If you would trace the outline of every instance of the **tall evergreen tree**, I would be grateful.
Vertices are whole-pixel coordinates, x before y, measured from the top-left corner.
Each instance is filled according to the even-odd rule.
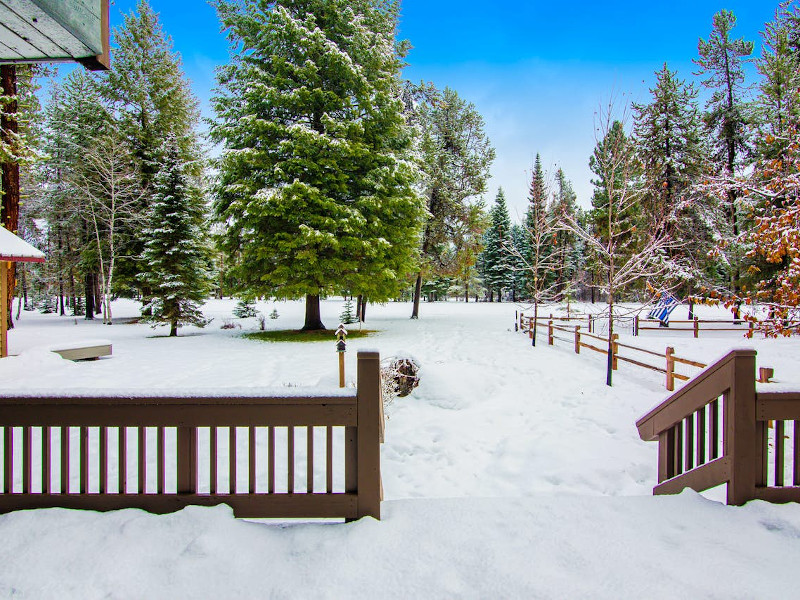
[[[730,178],[734,177],[743,157],[748,149],[746,125],[747,121],[744,84],[745,78],[744,63],[753,51],[754,43],[741,38],[732,40],[731,35],[737,20],[732,12],[723,10],[714,15],[712,32],[707,40],[700,39],[698,43],[698,58],[693,60],[699,68],[697,75],[702,77],[702,84],[713,92],[706,106],[705,122],[711,141],[711,154],[716,174]],[[737,204],[735,187],[729,186],[725,200],[730,230],[728,260],[729,266],[729,283],[734,292],[739,290],[742,264],[741,252],[735,250],[741,231],[742,214]]]
[[[419,172],[408,159],[412,132],[404,121],[398,77],[407,45],[395,41],[399,4],[396,0],[280,0],[276,2],[216,0],[217,10],[233,45],[231,62],[219,70],[219,92],[212,101],[218,118],[211,128],[212,139],[223,144],[214,208],[225,229],[222,246],[236,263],[230,268],[242,287],[253,294],[306,299],[305,329],[323,329],[319,313],[319,296],[346,288],[378,301],[395,296],[403,277],[413,269],[424,205],[413,186]]]
[[[204,326],[207,322],[199,308],[206,298],[210,288],[210,279],[208,275],[208,253],[206,248],[204,227],[206,222],[203,199],[198,189],[193,188],[186,173],[187,168],[181,159],[177,140],[171,138],[167,141],[162,167],[156,176],[152,201],[145,233],[147,241],[142,259],[147,263],[148,282],[154,297],[151,315],[145,318],[156,323],[167,323],[170,327],[170,336],[177,336],[178,326],[190,324]]]
[[[499,188],[497,193],[495,201],[490,213],[491,225],[484,238],[484,247],[482,264],[485,285],[490,293],[490,301],[494,299],[493,293],[497,293],[498,302],[502,301],[503,290],[509,288],[513,282],[513,273],[512,254],[513,242],[511,228],[511,223],[503,190]]]
[[[695,286],[703,285],[707,280],[704,275],[707,257],[713,243],[713,232],[707,217],[709,199],[695,193],[693,186],[703,169],[703,151],[699,111],[695,101],[698,92],[693,85],[679,79],[675,71],[670,71],[665,63],[660,71],[656,71],[656,84],[650,91],[652,98],[648,104],[633,104],[634,116],[634,141],[643,170],[643,183],[644,187],[642,219],[664,223],[667,235],[680,243],[680,247],[674,249],[669,258],[672,268],[664,285],[680,284],[684,293],[692,293]]]
[[[490,167],[495,155],[485,132],[483,119],[472,104],[465,101],[451,88],[440,91],[430,85],[415,86],[414,95],[417,99],[416,117],[420,131],[420,145],[422,168],[425,175],[425,192],[427,203],[427,217],[423,232],[421,248],[422,269],[417,276],[411,318],[418,318],[421,286],[424,274],[443,275],[452,273],[455,267],[446,259],[453,256],[451,249],[458,231],[468,229],[471,212],[470,199],[485,192]]]
[[[556,266],[556,271],[554,275],[556,279],[556,289],[561,297],[566,296],[571,286],[578,267],[576,254],[577,236],[572,230],[561,228],[555,228],[553,232],[553,244],[552,251]],[[561,168],[556,171],[555,182],[555,188],[552,202],[549,208],[551,222],[557,223],[567,220],[575,220],[577,216],[576,196],[571,183]]]
[[[193,95],[182,69],[181,58],[174,50],[171,38],[164,32],[158,16],[147,0],[138,0],[135,12],[125,15],[123,25],[113,31],[114,50],[110,69],[100,80],[102,94],[117,122],[117,128],[127,141],[131,153],[137,161],[136,167],[140,175],[141,197],[139,209],[142,215],[147,213],[155,178],[163,163],[168,139],[177,140],[181,160],[186,166],[188,176],[200,177],[203,167],[200,146],[196,131],[199,118],[199,102]],[[140,276],[142,265],[140,259],[146,240],[138,226],[121,233],[122,252],[119,267],[120,290],[141,289],[146,302],[148,294],[145,282],[153,279],[145,274]]]

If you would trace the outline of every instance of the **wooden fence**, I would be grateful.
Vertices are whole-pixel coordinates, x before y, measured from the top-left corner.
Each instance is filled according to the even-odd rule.
[[[692,331],[694,338],[698,338],[701,330],[706,325],[710,325],[704,329],[707,331],[734,331],[746,333],[754,328],[754,323],[752,322],[725,320],[702,320],[697,317],[691,320],[669,320],[669,326],[663,326],[659,320],[649,319],[641,319],[637,314],[634,318],[633,332],[634,336],[638,336],[640,331],[646,330],[675,331]]]
[[[683,365],[702,369],[706,367],[705,363],[674,355],[674,348],[668,347],[661,353],[620,342],[618,334],[612,335],[612,370],[617,370],[620,361],[642,368],[665,374],[665,386],[668,391],[675,390],[675,380],[684,381],[690,380],[690,376],[676,371],[676,365]],[[532,338],[536,333],[537,328],[546,329],[548,345],[554,345],[555,340],[572,344],[576,354],[580,354],[582,347],[607,356],[609,339],[590,332],[583,331],[580,325],[568,326],[555,324],[553,318],[548,318],[546,322],[520,313],[518,326]],[[646,362],[644,357],[655,357],[663,360],[663,366]],[[621,355],[620,348],[644,356],[634,358],[629,354]],[[562,319],[569,321],[576,320],[576,318]],[[603,346],[595,345],[599,341]],[[588,320],[591,327],[592,320]]]
[[[740,505],[754,498],[775,502],[800,501],[800,391],[778,392],[757,392],[755,382],[756,351],[752,350],[734,350],[704,371],[637,422],[640,439],[659,442],[658,483],[653,494],[674,494],[686,488],[702,491],[727,483],[727,504]],[[770,446],[773,450],[770,462]]]
[[[0,512],[34,508],[57,507],[108,510],[135,507],[158,513],[172,512],[188,505],[229,504],[238,517],[265,518],[380,518],[381,487],[379,446],[383,431],[379,353],[372,351],[358,352],[357,388],[312,392],[292,387],[265,395],[253,389],[182,394],[139,392],[119,397],[92,391],[85,394],[22,394],[0,398],[0,426],[2,430],[2,480]],[[298,489],[295,478],[305,470],[305,489]],[[297,430],[306,450],[295,446]],[[147,472],[155,457],[155,479]],[[276,471],[287,476],[276,483]],[[334,449],[335,438],[343,447]],[[336,490],[334,480],[344,483]],[[239,450],[246,446],[246,459]]]

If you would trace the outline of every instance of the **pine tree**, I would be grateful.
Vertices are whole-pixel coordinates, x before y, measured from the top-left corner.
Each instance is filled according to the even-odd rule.
[[[502,301],[503,290],[509,288],[513,282],[512,248],[513,244],[510,219],[503,191],[500,187],[490,213],[491,219],[491,225],[485,236],[483,258],[484,284],[490,292],[490,302],[493,298],[493,292],[497,292],[498,303]]]
[[[699,68],[697,75],[703,77],[702,84],[713,92],[706,106],[705,125],[711,140],[711,156],[716,174],[732,179],[740,165],[743,156],[748,152],[747,129],[743,64],[753,52],[753,42],[730,38],[737,19],[731,11],[723,10],[713,16],[713,28],[708,40],[700,39],[698,43],[698,58],[693,60]],[[739,290],[742,265],[742,255],[735,247],[742,230],[741,223],[742,217],[734,187],[729,186],[725,200],[730,231],[728,243],[729,282],[734,293]]]
[[[339,317],[341,323],[346,325],[352,323],[357,322],[353,309],[352,299],[349,296],[344,303],[343,310]]]
[[[202,175],[203,163],[196,129],[199,119],[199,102],[192,94],[189,83],[182,70],[181,57],[174,51],[171,38],[164,32],[158,17],[147,0],[138,0],[135,12],[125,15],[123,25],[113,31],[114,51],[112,55],[111,69],[100,77],[101,94],[114,116],[117,128],[125,139],[135,160],[140,179],[141,195],[139,210],[142,215],[147,213],[155,178],[163,163],[168,139],[177,140],[179,155],[189,177],[196,178]],[[121,258],[118,265],[120,290],[126,292],[142,286],[150,277],[139,272],[143,264],[139,260],[146,241],[141,228],[135,227],[121,233]],[[147,302],[150,291],[142,287],[142,297]]]
[[[232,312],[233,312],[234,317],[243,319],[256,317],[260,314],[256,307],[254,299],[239,299]]]
[[[424,275],[440,276],[452,274],[459,267],[450,261],[455,255],[451,250],[458,231],[463,231],[473,216],[469,200],[485,192],[490,167],[495,155],[484,129],[483,119],[474,106],[461,98],[450,87],[441,92],[429,84],[414,87],[413,94],[418,102],[414,116],[421,131],[420,146],[422,166],[425,176],[425,191],[428,213],[422,237],[421,254],[423,270],[417,276],[411,318],[418,318],[419,298]]]
[[[695,101],[697,92],[693,85],[679,79],[675,71],[670,71],[665,63],[660,71],[656,71],[656,84],[650,91],[653,100],[647,104],[633,104],[634,116],[634,141],[643,169],[644,194],[642,220],[664,222],[666,234],[681,244],[668,257],[672,266],[666,284],[679,283],[685,292],[691,293],[694,287],[705,283],[704,268],[713,240],[713,232],[706,217],[708,199],[695,193],[693,186],[703,169],[703,149],[701,138],[699,111]],[[668,220],[665,215],[675,215]]]
[[[577,239],[575,233],[566,228],[555,227],[552,235],[553,243],[552,252],[556,263],[556,267],[554,275],[556,279],[556,289],[561,297],[566,297],[577,271],[577,258],[575,254]],[[553,201],[549,208],[550,220],[555,223],[577,219],[576,195],[571,183],[560,167],[556,173]]]
[[[419,173],[409,158],[411,131],[404,121],[398,77],[407,45],[395,42],[399,2],[385,0],[281,0],[273,3],[218,0],[215,6],[234,46],[231,62],[219,71],[220,92],[212,101],[218,118],[211,128],[212,139],[223,144],[215,202],[216,217],[226,226],[221,243],[233,262],[231,269],[242,289],[256,295],[306,299],[305,329],[323,329],[319,313],[319,296],[347,288],[378,301],[393,297],[414,264],[424,203],[413,187]]]
[[[758,71],[763,77],[759,85],[760,92],[754,104],[756,123],[756,146],[758,156],[768,159],[785,160],[785,156],[789,151],[789,128],[800,119],[800,100],[797,95],[797,91],[800,87],[800,47],[795,45],[800,43],[800,7],[782,3],[776,11],[774,20],[765,25],[761,57],[756,62]]]
[[[147,264],[148,284],[153,292],[152,314],[146,319],[158,323],[167,323],[170,327],[170,336],[176,336],[179,326],[189,324],[204,326],[207,322],[200,309],[210,288],[210,281],[207,274],[208,256],[205,246],[203,203],[199,191],[191,186],[185,164],[181,161],[179,148],[176,140],[168,139],[162,168],[156,176],[153,199],[148,217],[149,224],[145,232],[147,240],[143,257]]]

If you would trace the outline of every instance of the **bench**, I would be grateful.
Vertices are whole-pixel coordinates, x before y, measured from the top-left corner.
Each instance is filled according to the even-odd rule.
[[[58,344],[50,346],[49,350],[60,355],[64,359],[75,361],[82,360],[96,360],[103,356],[110,356],[112,353],[112,343],[108,340],[84,340],[70,343]]]

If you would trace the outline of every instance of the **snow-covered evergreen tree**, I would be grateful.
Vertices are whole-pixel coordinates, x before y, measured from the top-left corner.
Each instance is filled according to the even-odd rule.
[[[153,293],[152,314],[145,319],[158,323],[167,323],[170,327],[170,336],[175,336],[179,326],[189,324],[204,326],[207,322],[200,309],[210,288],[210,280],[207,272],[208,264],[204,227],[205,222],[202,198],[198,190],[190,185],[185,166],[180,157],[180,151],[176,140],[169,139],[165,150],[164,163],[155,180],[155,188],[148,217],[148,226],[145,232],[147,240],[143,256],[147,264],[148,283]]]
[[[747,135],[746,93],[744,63],[753,52],[753,42],[730,38],[737,19],[731,11],[722,10],[714,15],[712,31],[707,41],[700,38],[698,45],[698,58],[693,60],[699,68],[698,75],[702,77],[702,84],[713,93],[706,105],[705,123],[710,142],[712,164],[715,175],[730,179],[734,178],[749,150]],[[735,292],[739,291],[742,268],[743,250],[737,246],[743,229],[742,224],[744,211],[738,202],[735,186],[728,186],[724,200],[727,217],[728,231],[721,231],[723,257],[728,266],[728,277],[730,288]]]
[[[236,318],[251,318],[256,317],[260,314],[256,307],[254,299],[239,299],[232,312]]]
[[[512,255],[513,241],[511,227],[511,223],[503,190],[500,188],[490,213],[491,219],[491,224],[484,238],[484,247],[482,264],[484,283],[490,294],[491,301],[496,291],[498,302],[502,301],[503,290],[509,288],[513,282],[513,264]]]
[[[189,82],[183,72],[180,55],[173,50],[172,39],[164,32],[158,16],[147,0],[137,0],[136,11],[125,15],[123,25],[113,31],[114,48],[110,70],[101,75],[99,83],[102,96],[114,116],[117,128],[127,141],[130,152],[134,157],[139,175],[141,188],[139,210],[141,214],[147,214],[155,177],[164,162],[168,137],[173,139],[178,143],[180,157],[187,175],[200,178],[204,165],[196,130],[199,119],[199,103],[192,93]],[[120,231],[121,257],[118,265],[120,289],[126,292],[139,288],[146,302],[149,298],[149,290],[140,286],[149,278],[140,276],[142,261],[138,260],[142,253],[146,240],[139,226]]]
[[[495,155],[484,129],[484,122],[474,105],[459,97],[456,91],[446,88],[442,92],[431,85],[413,86],[413,95],[417,101],[415,117],[420,131],[420,149],[428,214],[423,232],[421,248],[422,269],[417,276],[411,318],[417,318],[423,278],[428,275],[433,277],[454,274],[464,265],[451,264],[464,256],[452,251],[453,244],[459,244],[458,233],[470,230],[477,223],[470,200],[485,192],[490,167]]]
[[[708,255],[713,245],[715,231],[714,220],[707,217],[714,208],[715,199],[696,192],[693,186],[705,166],[699,112],[695,101],[697,92],[693,85],[679,79],[675,71],[670,71],[665,63],[660,71],[656,71],[656,84],[650,91],[652,98],[648,104],[633,104],[634,116],[634,140],[643,171],[643,207],[641,219],[663,222],[668,235],[680,244],[668,256],[671,266],[664,285],[671,287],[679,285],[683,294],[691,293],[708,282]]]
[[[216,216],[225,226],[221,244],[232,259],[231,272],[242,289],[258,295],[306,299],[305,329],[323,329],[319,313],[319,296],[346,288],[377,301],[395,297],[406,275],[414,269],[424,204],[414,187],[419,173],[409,155],[413,133],[404,120],[398,76],[407,47],[395,39],[400,2],[392,0],[279,0],[275,2],[216,0],[216,7],[233,45],[231,62],[219,70],[219,92],[212,102],[218,118],[211,128],[212,139],[223,144],[215,202]]]
[[[352,298],[348,297],[345,302],[343,308],[342,312],[339,317],[340,323],[344,324],[348,324],[353,323],[358,321],[353,310]]]

